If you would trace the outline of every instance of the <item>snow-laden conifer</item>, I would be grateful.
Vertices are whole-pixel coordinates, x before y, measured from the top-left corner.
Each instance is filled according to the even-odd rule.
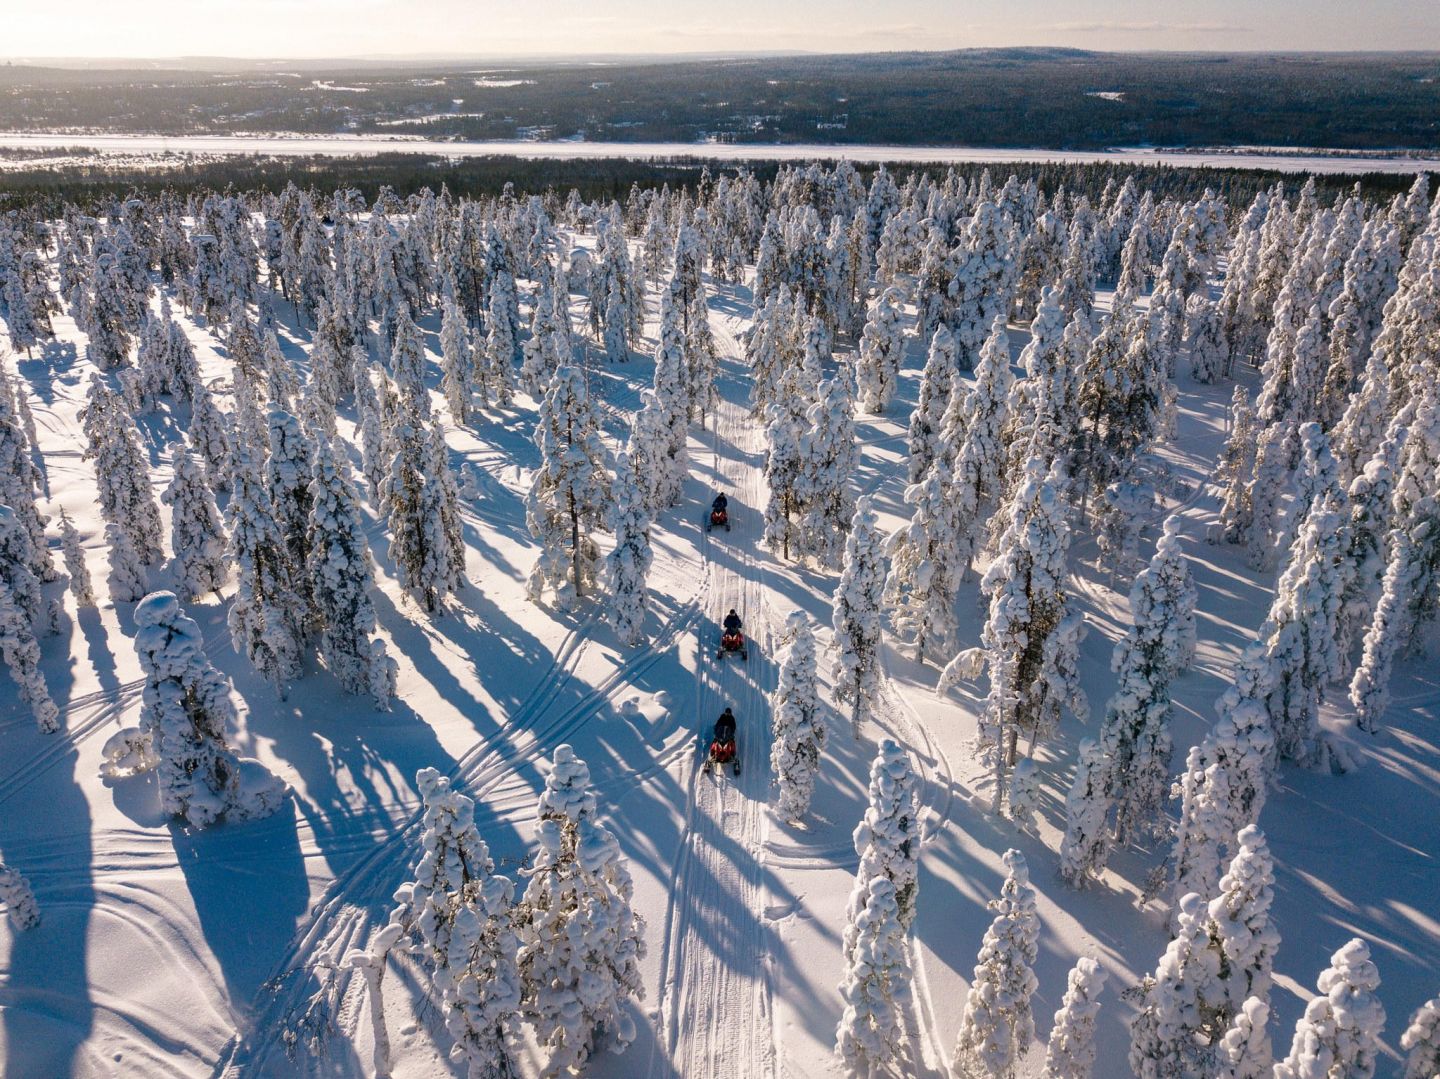
[[[1099,998],[1107,979],[1107,973],[1093,957],[1081,956],[1069,973],[1065,992],[1060,1009],[1056,1011],[1047,1047],[1044,1079],[1091,1079],[1096,1059],[1094,1036],[1100,1004]]]
[[[415,782],[424,802],[424,833],[414,879],[395,893],[399,903],[378,939],[379,961],[383,964],[386,953],[403,939],[428,972],[435,999],[452,1040],[451,1059],[466,1066],[468,1079],[510,1079],[516,1067],[509,1041],[518,1013],[522,990],[516,961],[519,943],[515,922],[514,884],[509,878],[495,873],[493,860],[475,825],[473,800],[453,789],[449,779],[431,767],[418,771]]]
[[[883,596],[885,577],[883,540],[870,498],[866,495],[857,504],[845,546],[842,572],[835,591],[833,617],[835,658],[832,669],[833,690],[836,701],[851,704],[853,721],[857,728],[860,720],[874,704],[880,688]]]
[[[861,407],[871,414],[883,414],[894,396],[905,343],[904,332],[897,305],[901,297],[896,289],[887,289],[871,304],[860,342],[857,380]]]
[[[803,507],[800,526],[802,550],[822,564],[831,564],[839,556],[855,510],[855,503],[849,487],[859,457],[853,416],[854,404],[847,372],[843,370],[833,378],[819,383],[816,400],[806,412],[806,429],[801,438],[802,474],[797,478],[796,495]]]
[[[1188,893],[1179,902],[1175,937],[1166,948],[1153,975],[1144,979],[1138,988],[1140,1011],[1131,1025],[1130,1066],[1137,1079],[1172,1079],[1177,1076],[1213,1074],[1217,1046],[1227,1028],[1219,970],[1219,958],[1209,946],[1205,923],[1205,903],[1200,895]]]
[[[0,862],[0,903],[3,903],[11,923],[18,930],[32,929],[39,924],[40,914],[30,883],[17,869]]]
[[[1026,476],[1012,501],[1008,523],[980,588],[990,597],[981,650],[964,650],[944,669],[936,689],[942,693],[962,678],[977,677],[982,664],[991,682],[980,730],[980,745],[994,776],[993,808],[999,813],[1022,733],[1034,744],[1052,732],[1065,705],[1079,717],[1089,713],[1078,679],[1078,644],[1084,626],[1077,614],[1069,611],[1064,587],[1069,531],[1057,472],[1046,473],[1043,462],[1033,456],[1026,464]]]
[[[1440,996],[1424,1003],[1414,1014],[1400,1040],[1400,1048],[1407,1052],[1406,1065],[1403,1079],[1431,1079],[1440,1074]]]
[[[996,915],[986,932],[966,997],[952,1062],[955,1073],[974,1079],[1011,1079],[1034,1037],[1031,997],[1038,985],[1032,967],[1036,958],[1039,930],[1035,892],[1029,882],[1028,867],[1021,852],[1011,849],[1003,857],[1007,875],[999,897],[988,905]]]
[[[349,693],[370,695],[378,708],[387,709],[394,690],[396,661],[387,654],[383,642],[376,635],[376,618],[371,596],[374,586],[373,564],[356,495],[343,458],[336,454],[330,440],[321,435],[317,441],[310,484],[310,510],[307,524],[308,560],[305,570],[320,626],[319,649],[327,667]]]
[[[905,1013],[912,1002],[910,966],[905,931],[899,920],[894,884],[882,876],[868,881],[865,900],[847,928],[847,936],[853,936],[840,989],[844,1007],[837,1029],[835,1052],[850,1076],[871,1076],[879,1069],[904,1067],[909,1058]]]
[[[1240,831],[1258,820],[1266,795],[1273,766],[1274,738],[1264,700],[1274,683],[1274,674],[1262,644],[1249,645],[1235,664],[1232,683],[1216,703],[1219,719],[1203,741],[1191,749],[1174,789],[1180,800],[1180,814],[1171,858],[1175,898],[1194,892],[1204,895],[1215,895],[1225,860],[1231,857]]]
[[[1253,519],[1253,504],[1251,500],[1250,479],[1254,469],[1258,428],[1245,386],[1237,385],[1233,391],[1230,417],[1230,431],[1216,469],[1216,482],[1224,488],[1218,526],[1219,535],[1228,543],[1241,543],[1250,531]]]
[[[0,581],[6,585],[13,601],[35,635],[42,636],[56,631],[60,606],[43,594],[41,578],[31,569],[35,562],[29,536],[22,522],[9,506],[0,505]]]
[[[230,537],[230,550],[237,572],[237,591],[227,617],[232,643],[279,691],[300,673],[303,607],[291,587],[291,572],[286,545],[278,526],[266,487],[246,447],[238,447],[231,498],[225,514]]]
[[[1224,368],[1229,351],[1223,310],[1218,303],[1198,294],[1190,299],[1188,311],[1188,334],[1192,376],[1198,383],[1209,384],[1216,381]]]
[[[198,381],[192,401],[192,419],[187,435],[190,445],[200,456],[204,464],[207,481],[213,492],[228,491],[230,487],[230,470],[233,453],[233,427],[230,416],[219,409],[209,388]]]
[[[34,431],[26,432],[28,412],[20,411],[28,396],[17,378],[13,384],[5,363],[0,358],[0,504],[9,506],[29,536],[29,565],[32,572],[43,581],[55,580],[56,573],[46,540],[44,528],[49,519],[40,512],[36,502],[36,494],[40,487],[40,475],[32,455],[35,444]]]
[[[827,737],[827,727],[820,713],[817,689],[816,650],[812,625],[802,612],[795,612],[787,625],[788,646],[781,657],[777,686],[771,698],[773,733],[771,763],[777,785],[776,814],[784,821],[800,821],[808,811],[813,793],[815,778]]]
[[[901,746],[887,738],[882,741],[870,771],[868,805],[864,816],[853,833],[854,846],[860,859],[847,910],[847,930],[843,936],[844,954],[850,958],[854,947],[856,922],[868,896],[869,881],[881,877],[889,879],[894,886],[901,930],[908,930],[915,918],[918,889],[918,865],[921,822],[919,816],[918,782],[908,755]]]
[[[1268,1031],[1269,1006],[1260,998],[1250,998],[1244,1002],[1219,1044],[1217,1055],[1217,1079],[1271,1079],[1273,1072],[1273,1059],[1271,1043]]]
[[[956,629],[955,602],[964,566],[960,563],[961,536],[964,525],[953,489],[949,466],[944,455],[938,456],[920,482],[906,489],[905,502],[914,507],[909,524],[893,532],[886,544],[890,565],[883,596],[896,635],[914,642],[917,661],[923,661],[927,655],[948,656],[953,653]]]
[[[1208,902],[1206,929],[1212,950],[1218,954],[1218,979],[1223,991],[1224,1023],[1236,1017],[1248,999],[1267,1000],[1275,957],[1281,940],[1270,913],[1274,898],[1274,866],[1263,832],[1253,824],[1241,830],[1236,838],[1237,851],[1225,875],[1220,879],[1218,895]]]
[[[594,581],[598,568],[598,553],[591,531],[603,526],[610,499],[598,414],[589,397],[582,371],[567,365],[557,371],[542,402],[534,437],[541,456],[527,500],[527,527],[541,545],[541,552],[527,582],[528,595],[537,603],[546,588],[554,591],[559,606],[571,607]]]
[[[160,499],[171,507],[171,544],[178,590],[187,598],[197,598],[208,592],[219,593],[229,576],[228,545],[220,515],[200,461],[180,442],[171,445],[172,481]]]
[[[158,507],[149,479],[149,462],[141,446],[139,434],[122,400],[105,386],[98,375],[92,376],[92,389],[82,419],[88,442],[84,457],[94,460],[99,490],[100,510],[105,519],[118,525],[126,531],[141,561],[147,566],[157,564],[161,560],[163,531]]]
[[[128,532],[116,524],[107,522],[104,531],[108,562],[107,587],[111,599],[114,603],[138,601],[148,592],[145,569],[132,543]]]
[[[958,556],[964,559],[964,575],[968,575],[988,519],[996,508],[1003,489],[1005,453],[1003,434],[1009,420],[1009,395],[1014,380],[1010,368],[1008,336],[1003,316],[997,316],[990,335],[980,352],[974,380],[954,425],[942,426],[941,443],[952,457],[952,495],[961,528]],[[955,409],[947,407],[947,416],[956,416]]]
[[[41,656],[35,630],[29,618],[15,601],[9,583],[0,575],[0,654],[23,701],[28,704],[41,733],[51,733],[57,729],[59,712],[49,693],[48,687],[39,666]]]
[[[444,305],[440,339],[442,357],[441,366],[441,387],[447,403],[452,422],[458,426],[469,424],[475,388],[475,374],[469,333],[457,303],[451,297]]]
[[[649,538],[650,518],[640,483],[628,451],[617,454],[611,487],[612,499],[608,512],[609,527],[615,538],[615,545],[606,558],[606,579],[610,596],[607,606],[607,614],[622,642],[632,646],[642,643],[646,635],[644,625],[648,605],[647,578],[653,557]]]
[[[909,424],[908,439],[908,475],[910,483],[917,484],[942,448],[940,440],[942,416],[946,407],[956,369],[956,343],[949,329],[942,325],[936,331],[930,343],[925,366],[922,373],[918,400]]]
[[[105,744],[106,774],[121,776],[155,768],[163,811],[199,829],[211,825],[222,816],[240,820],[266,816],[277,810],[289,788],[256,761],[238,759],[227,743],[227,730],[237,720],[229,682],[205,657],[203,637],[197,624],[184,614],[173,592],[150,593],[136,606],[136,649],[146,678],[139,726],[120,731]]]
[[[1386,1012],[1375,994],[1381,982],[1367,945],[1356,937],[1332,956],[1331,964],[1318,978],[1319,995],[1310,1001],[1301,1019],[1297,1022],[1289,1054],[1275,1065],[1274,1079],[1371,1079],[1375,1073]]]
[[[84,608],[97,606],[81,537],[67,513],[62,509],[60,519],[63,558],[68,579],[68,587],[76,602],[77,607]]]
[[[644,997],[639,965],[645,954],[644,921],[631,907],[633,885],[615,835],[599,821],[588,768],[568,744],[557,747],[539,804],[536,834],[539,848],[518,913],[521,941],[518,959],[522,989],[522,1014],[534,1025],[537,1042],[548,1057],[546,1072],[553,1075],[581,1067],[602,1047],[621,1053],[635,1037],[635,1025],[626,1008],[632,998]]]

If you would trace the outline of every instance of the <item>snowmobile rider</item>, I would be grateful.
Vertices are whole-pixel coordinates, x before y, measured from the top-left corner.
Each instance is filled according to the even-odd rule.
[[[736,610],[732,608],[723,620],[723,625],[724,631],[727,635],[731,635],[740,633],[743,625],[742,621]]]
[[[712,511],[723,514],[727,512],[728,500],[723,492],[718,494],[712,502]]]
[[[725,747],[734,743],[737,723],[730,707],[728,705],[716,722],[714,730],[714,739],[718,746]]]

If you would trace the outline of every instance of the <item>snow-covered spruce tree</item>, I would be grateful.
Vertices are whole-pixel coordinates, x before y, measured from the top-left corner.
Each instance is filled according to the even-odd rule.
[[[590,531],[603,525],[611,496],[600,436],[599,416],[587,392],[583,371],[570,365],[558,369],[542,402],[534,436],[541,457],[527,501],[527,527],[541,545],[541,552],[526,584],[531,600],[538,603],[545,589],[553,589],[558,606],[571,607],[595,580],[599,555]]]
[[[715,384],[719,373],[718,355],[709,320],[709,313],[703,283],[692,294],[685,318],[684,353],[686,364],[686,395],[689,419],[698,419],[703,427],[707,419],[715,414],[719,399]]]
[[[1337,619],[1344,585],[1340,571],[1341,543],[1341,515],[1327,498],[1308,513],[1279,580],[1270,612],[1259,633],[1270,660],[1273,681],[1266,700],[1278,755],[1306,766],[1320,762],[1323,754],[1318,714],[1325,687],[1339,674],[1340,665],[1336,642]]]
[[[35,444],[33,434],[27,434],[26,414],[20,407],[28,398],[17,377],[13,386],[4,361],[0,358],[0,504],[9,506],[30,537],[29,565],[32,572],[43,581],[55,580],[56,573],[45,535],[46,515],[40,514],[35,495],[40,488],[40,475],[32,454]]]
[[[1009,395],[1014,380],[1010,368],[1008,334],[1003,316],[997,316],[990,335],[980,352],[974,380],[955,423],[942,425],[941,444],[952,457],[951,493],[961,525],[958,556],[964,558],[963,576],[968,576],[987,521],[996,508],[1003,488],[1004,443],[1002,435],[1009,422]],[[947,406],[946,418],[956,415],[954,409]]]
[[[563,285],[549,280],[543,280],[537,295],[532,335],[523,345],[524,360],[520,372],[520,383],[530,395],[537,398],[546,393],[555,373],[574,362],[568,307],[568,297]]]
[[[378,506],[382,497],[381,491],[387,471],[384,455],[382,427],[383,423],[381,402],[372,379],[370,359],[363,346],[357,344],[352,351],[352,372],[357,421],[355,434],[359,443],[362,473],[367,482],[372,501]],[[379,378],[383,381],[385,377],[382,371]]]
[[[775,399],[770,407],[765,462],[765,476],[768,494],[764,514],[764,540],[772,550],[778,549],[784,558],[803,556],[803,537],[794,516],[803,509],[804,441],[808,429],[806,416],[807,400],[802,387],[799,365],[792,365],[783,372],[777,385]]]
[[[1295,438],[1295,425],[1287,419],[1282,419],[1260,429],[1248,495],[1250,514],[1248,526],[1241,539],[1247,550],[1247,560],[1252,569],[1262,570],[1273,566],[1280,520],[1281,498],[1289,476],[1289,460]]]
[[[871,305],[860,343],[857,377],[861,407],[871,414],[883,414],[894,396],[905,343],[904,331],[897,305],[901,298],[896,289],[887,289]]]
[[[1274,739],[1264,701],[1275,678],[1263,646],[1257,642],[1247,647],[1235,665],[1234,682],[1215,704],[1220,718],[1203,741],[1191,749],[1173,791],[1180,801],[1180,813],[1171,860],[1174,886],[1172,893],[1177,899],[1191,892],[1216,895],[1222,866],[1234,850],[1239,832],[1259,819],[1273,767]]]
[[[883,593],[885,580],[884,543],[870,498],[865,495],[857,504],[846,543],[842,570],[833,599],[834,659],[832,669],[833,691],[836,701],[851,704],[853,725],[857,731],[861,720],[873,706],[880,689],[880,669],[883,622]]]
[[[1060,848],[1060,874],[1070,884],[1078,887],[1098,875],[1107,861],[1111,842],[1108,814],[1111,806],[1110,787],[1110,761],[1096,739],[1086,738],[1079,743],[1075,776],[1066,799],[1066,829]]]
[[[1273,1058],[1270,1038],[1268,1033],[1269,1007],[1263,1000],[1252,998],[1245,1001],[1221,1040],[1217,1052],[1217,1079],[1271,1079],[1273,1072]]]
[[[1218,956],[1218,980],[1223,989],[1224,1021],[1228,1026],[1249,999],[1267,1000],[1280,937],[1270,914],[1274,896],[1273,862],[1263,832],[1253,824],[1241,830],[1236,837],[1237,852],[1219,883],[1219,894],[1208,903],[1205,925],[1211,948]]]
[[[844,1009],[837,1028],[835,1051],[849,1076],[868,1077],[880,1069],[906,1067],[910,1057],[905,1017],[912,1000],[910,966],[905,930],[900,923],[894,883],[882,876],[871,879],[867,884],[865,900],[847,928],[847,938],[853,937],[840,987]]]
[[[446,399],[452,422],[459,427],[469,423],[476,383],[470,339],[463,317],[454,299],[450,298],[445,302],[440,337],[441,351],[442,391]]]
[[[822,564],[832,565],[839,554],[856,508],[849,486],[860,454],[855,440],[854,403],[847,371],[841,370],[835,378],[819,383],[816,400],[806,412],[807,427],[801,439],[802,473],[797,482],[797,495],[805,509],[800,522],[801,550]]]
[[[376,637],[376,618],[371,596],[374,585],[373,563],[356,494],[343,458],[336,454],[330,440],[321,434],[316,443],[310,492],[307,565],[309,589],[320,624],[319,649],[327,667],[350,694],[369,694],[379,709],[387,709],[394,692],[396,662],[386,653],[383,641]]]
[[[505,315],[502,297],[492,288],[483,347],[484,383],[488,393],[498,407],[509,407],[513,402],[516,386],[514,360],[517,347],[511,322]]]
[[[953,1071],[968,1079],[1012,1079],[1035,1034],[1030,999],[1038,983],[1031,967],[1036,958],[1039,927],[1034,889],[1030,885],[1026,860],[1018,850],[1010,849],[1003,857],[1007,875],[999,897],[988,905],[996,914],[985,934],[966,998],[952,1061]]]
[[[1190,892],[1179,901],[1175,938],[1169,943],[1153,975],[1144,979],[1136,989],[1141,1008],[1132,1025],[1129,1064],[1137,1079],[1171,1079],[1178,1076],[1213,1075],[1217,1045],[1228,1027],[1216,953],[1210,949],[1205,924],[1205,903],[1201,896]]]
[[[1095,749],[1089,758],[1082,755],[1067,803],[1067,829],[1062,848],[1062,874],[1072,885],[1081,883],[1105,866],[1112,835],[1120,842],[1160,826],[1168,779],[1171,748],[1169,686],[1180,656],[1186,614],[1193,632],[1193,586],[1179,598],[1168,585],[1180,575],[1188,584],[1188,574],[1171,532],[1166,531],[1149,566],[1135,580],[1130,593],[1132,624],[1115,648],[1111,664],[1118,677],[1118,687],[1108,703]]]
[[[88,442],[84,457],[95,461],[101,512],[105,519],[120,526],[129,534],[132,544],[143,563],[149,567],[161,561],[163,530],[159,511],[149,479],[149,463],[141,446],[139,434],[121,399],[107,388],[97,374],[92,376],[91,393],[81,420]]]
[[[954,312],[950,325],[955,335],[957,368],[967,370],[974,368],[979,351],[996,318],[1010,309],[1013,278],[1013,248],[1010,225],[1006,224],[1004,210],[988,199],[982,198],[965,228],[965,233],[953,255],[956,269],[949,289]]]
[[[808,812],[820,759],[827,737],[827,728],[820,714],[816,677],[816,653],[813,629],[804,612],[795,612],[787,624],[788,647],[781,657],[777,685],[771,699],[773,730],[771,763],[777,785],[776,814],[783,821],[800,821]]]
[[[400,904],[391,912],[389,924],[377,939],[377,961],[383,966],[387,952],[403,939],[430,974],[431,985],[452,1041],[451,1060],[465,1063],[468,1079],[508,1079],[517,1073],[508,1042],[521,1000],[513,881],[494,872],[494,864],[474,822],[474,800],[453,789],[449,779],[430,767],[417,772],[416,783],[425,805],[421,856],[415,868],[415,879],[395,893]]]
[[[847,928],[843,938],[844,953],[848,961],[853,952],[855,940],[854,928],[867,897],[869,881],[881,877],[889,879],[895,887],[895,897],[901,929],[907,931],[914,922],[918,889],[918,865],[921,822],[917,779],[906,751],[888,737],[882,741],[870,771],[868,807],[865,814],[852,835],[859,861],[847,911]]]
[[[264,476],[275,520],[286,548],[292,592],[308,605],[310,601],[309,586],[304,570],[309,554],[309,528],[312,494],[314,442],[305,432],[299,420],[291,413],[273,408],[268,415],[269,447]],[[296,614],[300,624],[307,625],[313,620],[313,612],[307,609]]]
[[[940,326],[932,339],[923,372],[916,406],[910,420],[908,435],[908,483],[918,483],[941,449],[941,420],[947,404],[956,368],[956,342],[948,328]]]
[[[426,422],[431,418],[432,410],[426,381],[427,359],[422,336],[402,302],[396,312],[396,321],[389,356],[389,372],[400,398]]]
[[[644,624],[648,604],[647,577],[653,558],[649,540],[650,517],[629,452],[617,454],[611,488],[613,499],[608,510],[609,527],[615,538],[615,546],[606,557],[606,578],[610,599],[607,605],[607,614],[622,641],[630,647],[642,643],[646,636]]]
[[[1376,1069],[1380,1035],[1385,1023],[1385,1011],[1375,993],[1381,981],[1366,944],[1356,937],[1333,955],[1330,966],[1318,978],[1319,995],[1310,1001],[1301,1019],[1297,1022],[1289,1055],[1275,1065],[1274,1079],[1372,1079]]]
[[[230,536],[230,550],[238,575],[238,588],[227,617],[232,644],[282,693],[284,685],[300,673],[303,632],[300,622],[304,608],[292,589],[287,549],[278,526],[266,487],[246,447],[237,447],[232,494],[225,514]]]
[[[1107,973],[1093,957],[1081,956],[1068,975],[1067,986],[1060,1009],[1056,1011],[1047,1047],[1044,1079],[1091,1079],[1096,1057],[1094,1038],[1097,1017],[1100,1006],[1099,998],[1107,979]]]
[[[914,643],[917,662],[923,662],[927,655],[948,657],[953,654],[956,628],[955,603],[963,567],[959,561],[963,525],[945,456],[938,456],[920,482],[906,488],[905,503],[914,507],[909,524],[893,532],[886,543],[890,566],[883,597],[895,634]]]
[[[568,744],[557,747],[538,807],[537,839],[539,848],[517,916],[522,941],[518,956],[522,988],[521,1013],[534,1025],[537,1042],[548,1055],[545,1075],[581,1068],[599,1048],[621,1053],[635,1037],[635,1026],[625,1007],[631,998],[644,998],[639,965],[645,954],[644,921],[630,906],[634,887],[614,834],[599,822],[588,768]]]
[[[46,682],[39,666],[41,655],[32,623],[19,604],[15,602],[9,583],[0,574],[0,659],[3,659],[22,700],[28,704],[41,732],[49,734],[58,728],[58,709],[50,696]]]
[[[400,582],[431,615],[441,611],[445,597],[464,582],[464,547],[458,531],[457,495],[446,458],[442,430],[437,420],[428,426],[417,403],[417,393],[402,393],[394,425],[387,433],[387,445],[391,452],[391,464],[380,485],[381,505],[390,523],[389,557],[396,567]]]
[[[988,617],[982,635],[982,649],[962,651],[943,671],[936,690],[942,693],[962,677],[977,677],[980,657],[991,681],[978,741],[994,775],[993,809],[1001,811],[1009,770],[1017,759],[1019,735],[1028,734],[1032,746],[1055,729],[1063,705],[1082,718],[1089,712],[1078,681],[1078,645],[1084,623],[1068,609],[1064,586],[1069,532],[1057,471],[1046,474],[1043,463],[1034,457],[1026,462],[1026,475],[1011,504],[1009,522],[980,588],[990,597]]]
[[[111,599],[114,603],[139,601],[147,592],[148,586],[145,570],[127,532],[116,524],[107,522],[104,531],[108,562],[107,587]]]
[[[680,314],[672,297],[666,291],[660,299],[660,323],[653,381],[655,412],[653,419],[646,422],[655,430],[654,448],[648,452],[645,461],[636,458],[637,473],[647,477],[650,488],[649,507],[653,515],[679,502],[685,477],[688,473],[688,436],[686,364]]]
[[[1423,1004],[1414,1014],[1400,1040],[1400,1048],[1407,1052],[1406,1066],[1403,1079],[1431,1079],[1440,1074],[1440,997],[1435,997]]]
[[[1229,353],[1224,314],[1219,303],[1197,294],[1190,299],[1188,311],[1188,334],[1192,376],[1198,383],[1209,384],[1219,379]]]
[[[1216,481],[1224,490],[1218,525],[1218,534],[1226,543],[1239,544],[1249,533],[1253,519],[1253,505],[1251,499],[1250,478],[1254,470],[1258,427],[1245,387],[1236,384],[1232,396],[1230,431],[1216,469]]]
[[[0,505],[0,579],[9,589],[12,599],[36,635],[42,636],[56,631],[59,612],[58,604],[44,596],[40,577],[30,568],[34,563],[30,539],[21,521],[8,506]]]
[[[1391,521],[1391,504],[1400,455],[1408,431],[1400,426],[1383,443],[1372,459],[1350,483],[1347,494],[1350,512],[1344,531],[1343,573],[1345,582],[1337,623],[1336,644],[1342,676],[1353,675],[1353,652],[1370,624],[1380,594],[1386,567],[1386,541]]]
[[[120,776],[156,768],[163,811],[199,829],[211,825],[222,816],[241,820],[267,816],[279,808],[289,788],[255,761],[238,759],[226,742],[227,729],[237,719],[229,681],[206,660],[199,626],[185,615],[174,593],[161,591],[150,594],[135,607],[136,649],[146,678],[139,726],[117,732],[104,746],[106,774]]]
[[[3,903],[12,925],[18,930],[32,929],[40,923],[40,913],[29,881],[17,870],[0,862],[0,903]]]
[[[230,471],[232,456],[233,429],[230,415],[220,411],[208,387],[198,381],[192,401],[192,415],[187,437],[192,448],[200,455],[205,467],[207,481],[213,492],[228,491],[230,487]]]
[[[200,462],[181,442],[175,442],[170,447],[173,477],[161,500],[171,507],[171,546],[174,553],[174,566],[178,589],[187,598],[196,598],[208,592],[219,593],[229,576],[228,545],[220,515]]]
[[[67,513],[62,509],[60,517],[62,548],[69,589],[79,608],[96,607],[96,600],[81,537]]]

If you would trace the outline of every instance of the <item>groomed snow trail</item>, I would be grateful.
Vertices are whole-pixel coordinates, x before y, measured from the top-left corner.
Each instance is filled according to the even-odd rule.
[[[770,740],[769,695],[774,683],[774,634],[755,552],[761,543],[765,485],[759,465],[764,435],[740,403],[724,400],[716,414],[712,467],[730,500],[732,530],[710,532],[702,541],[714,621],[702,627],[696,644],[700,651],[695,700],[698,751],[686,767],[690,799],[667,907],[658,999],[663,1034],[653,1043],[669,1060],[651,1059],[648,1074],[690,1078],[742,1076],[757,1079],[774,1074],[775,1059],[768,931],[761,918],[766,904],[760,856],[765,842]],[[726,704],[735,709],[742,774],[717,774],[706,766],[711,727]],[[749,658],[718,657],[718,620],[733,606],[744,620]],[[731,352],[734,339],[717,329],[717,337]]]

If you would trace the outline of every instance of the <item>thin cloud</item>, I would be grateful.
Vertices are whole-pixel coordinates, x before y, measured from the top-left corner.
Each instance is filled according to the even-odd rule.
[[[1152,33],[1175,32],[1200,33],[1250,33],[1250,27],[1217,22],[1195,23],[1165,23],[1156,21],[1138,22],[1112,21],[1096,21],[1092,22],[1061,22],[1041,24],[1042,29],[1073,33]]]

